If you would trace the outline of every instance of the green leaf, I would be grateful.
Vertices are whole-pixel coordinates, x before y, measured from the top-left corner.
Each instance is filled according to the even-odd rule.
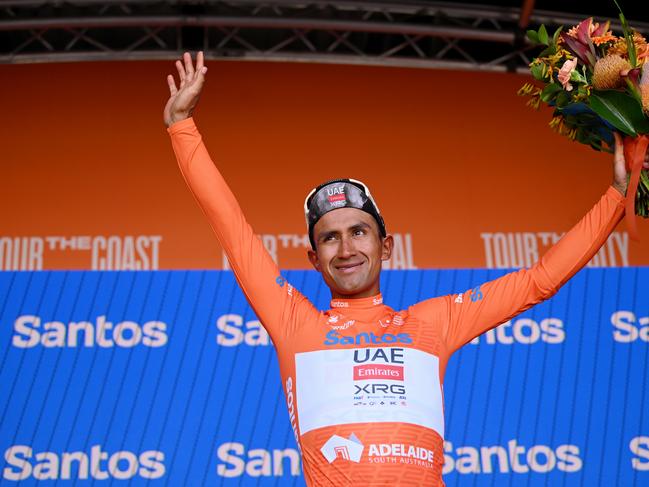
[[[536,80],[543,81],[545,80],[547,72],[544,64],[539,63],[537,64],[533,64],[530,69],[532,75]]]
[[[635,44],[633,40],[633,34],[630,28],[627,20],[623,13],[622,9],[616,0],[613,0],[619,11],[619,17],[623,28],[623,32],[627,45],[627,49],[630,63],[633,67],[637,67],[637,57],[636,53]]]
[[[590,145],[590,139],[586,131],[582,130],[578,130],[576,134],[576,141],[583,144]]]
[[[587,79],[576,69],[571,72],[570,81],[575,82],[587,84]]]
[[[562,108],[570,104],[572,101],[570,94],[562,90],[561,90],[556,97],[556,100],[555,100],[557,107]]]
[[[549,40],[547,31],[545,25],[542,24],[540,27],[538,33],[538,37],[541,44],[547,45],[549,44]]]
[[[526,34],[529,40],[534,44],[538,44],[540,43],[538,34],[536,31],[532,30],[528,30]]]
[[[590,107],[603,119],[625,134],[632,136],[636,136],[640,133],[649,133],[649,121],[644,114],[641,105],[632,97],[622,92],[614,90],[603,90],[594,92],[590,98]]]
[[[638,88],[629,78],[630,77],[625,77],[625,81],[627,85],[628,90],[631,94],[637,101],[641,106],[642,104],[642,95]]]
[[[579,95],[587,95],[588,93],[588,85],[580,85],[577,87],[577,91]]]
[[[556,47],[554,46],[550,46],[546,48],[540,53],[539,53],[538,57],[542,57],[541,58],[553,55],[556,53]]]
[[[556,46],[557,42],[558,44],[559,37],[563,29],[563,26],[560,26],[555,32],[553,36],[553,39],[552,44]]]
[[[541,100],[547,103],[551,101],[556,95],[556,94],[562,90],[561,86],[556,83],[550,83],[543,89],[540,95]]]

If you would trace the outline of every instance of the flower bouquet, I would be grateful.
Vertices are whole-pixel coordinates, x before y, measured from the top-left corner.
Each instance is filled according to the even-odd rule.
[[[623,36],[617,37],[609,30],[610,22],[596,23],[590,17],[564,33],[561,26],[551,37],[543,24],[538,31],[531,30],[526,33],[533,43],[546,46],[530,65],[531,75],[542,84],[541,88],[528,82],[518,91],[519,95],[531,97],[527,104],[537,109],[543,102],[555,108],[549,125],[559,133],[597,150],[611,152],[614,144],[613,130],[617,130],[624,135],[624,149],[627,168],[631,173],[627,194],[626,212],[631,236],[637,238],[634,214],[649,218],[649,171],[642,168],[649,141],[649,45],[644,37],[630,28],[626,19],[620,9]]]

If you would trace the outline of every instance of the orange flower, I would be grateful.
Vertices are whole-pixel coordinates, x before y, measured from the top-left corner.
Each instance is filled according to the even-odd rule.
[[[595,45],[599,46],[606,43],[617,40],[617,37],[613,35],[611,31],[608,31],[608,32],[601,36],[593,37],[592,40]]]
[[[637,59],[640,60],[644,60],[649,59],[649,44],[645,44],[644,49],[645,50],[638,49],[637,54]]]
[[[637,55],[637,59],[641,61],[645,59],[649,58],[649,45],[644,37],[639,32],[634,32],[633,39]],[[617,54],[628,59],[628,52],[626,40],[627,39],[621,38],[616,40],[612,47],[608,50],[607,54]]]

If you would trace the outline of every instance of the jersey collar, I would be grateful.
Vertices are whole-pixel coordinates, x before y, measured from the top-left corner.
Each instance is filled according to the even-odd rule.
[[[335,299],[331,300],[330,305],[331,309],[369,309],[381,306],[383,305],[383,298],[381,293],[377,294],[377,295],[365,298],[351,299]]]

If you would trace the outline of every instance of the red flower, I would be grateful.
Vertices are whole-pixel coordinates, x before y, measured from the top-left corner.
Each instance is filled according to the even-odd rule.
[[[599,44],[614,39],[609,30],[610,24],[609,20],[604,24],[594,23],[592,16],[569,30],[568,32],[561,35],[562,40],[566,45],[568,50],[580,59],[583,63],[594,67],[596,60],[595,42]]]

